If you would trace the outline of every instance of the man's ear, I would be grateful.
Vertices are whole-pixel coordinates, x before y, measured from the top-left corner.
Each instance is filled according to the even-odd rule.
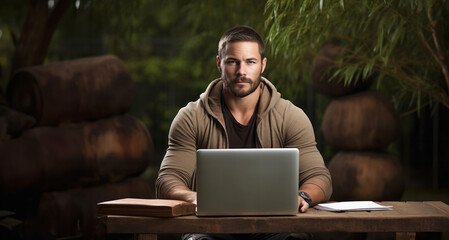
[[[262,68],[261,73],[263,73],[265,69],[267,62],[267,58],[265,57],[262,61]]]
[[[220,73],[222,72],[221,67],[221,60],[217,54],[216,60],[217,66],[217,67]]]

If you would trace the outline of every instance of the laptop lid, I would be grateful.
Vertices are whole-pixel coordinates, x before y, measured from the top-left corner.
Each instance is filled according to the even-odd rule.
[[[257,215],[296,215],[298,211],[298,182],[299,150],[295,148],[278,148],[250,149],[201,149],[197,150],[196,190],[197,194],[197,216]]]

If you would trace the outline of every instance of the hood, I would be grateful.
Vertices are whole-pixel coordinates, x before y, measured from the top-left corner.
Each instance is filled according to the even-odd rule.
[[[223,82],[221,78],[212,81],[208,86],[205,92],[200,95],[200,100],[205,109],[207,113],[220,120],[223,121],[222,111],[221,106],[221,93],[223,89]],[[263,77],[262,76],[261,83],[262,91],[259,102],[258,117],[261,118],[271,110],[276,104],[280,99],[281,95],[270,81]]]

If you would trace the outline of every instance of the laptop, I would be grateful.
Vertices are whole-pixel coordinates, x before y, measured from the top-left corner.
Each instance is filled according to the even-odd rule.
[[[197,216],[237,216],[274,215],[296,215],[298,211],[298,182],[299,150],[295,148],[271,148],[255,149],[247,148],[245,149],[197,149],[196,189],[197,193]]]

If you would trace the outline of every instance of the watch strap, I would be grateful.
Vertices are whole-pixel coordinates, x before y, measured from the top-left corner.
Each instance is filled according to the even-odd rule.
[[[311,205],[312,201],[311,197],[305,192],[301,192],[303,191],[299,192],[298,191],[298,195],[302,198],[310,205]]]

